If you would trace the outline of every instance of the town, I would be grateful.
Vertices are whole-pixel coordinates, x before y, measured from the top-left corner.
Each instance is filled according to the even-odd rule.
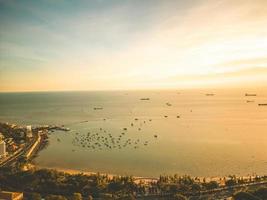
[[[30,160],[43,144],[47,141],[48,137],[48,131],[60,130],[63,131],[69,131],[69,129],[62,126],[50,125],[38,126],[32,127],[31,125],[23,126],[19,126],[15,124],[4,123],[0,123],[0,167],[9,166],[15,164],[18,159],[25,159]]]

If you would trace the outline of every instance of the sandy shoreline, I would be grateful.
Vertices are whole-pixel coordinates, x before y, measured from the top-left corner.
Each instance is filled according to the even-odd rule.
[[[55,167],[57,168],[50,167],[46,167],[42,166],[34,165],[34,168],[37,169],[43,169],[56,170],[56,171],[65,173],[73,175],[78,174],[92,175],[96,175],[98,174],[104,176],[106,176],[111,179],[115,177],[119,177],[128,176],[126,175],[120,175],[116,174],[104,173],[94,172],[86,170],[78,170],[65,168],[61,168]],[[219,183],[220,184],[224,184],[224,181],[231,179],[228,177],[223,177],[216,176],[212,177],[197,177],[200,182],[206,182],[215,181]],[[156,182],[160,179],[158,178],[150,177],[132,176],[134,180],[134,182],[138,183],[143,182],[141,183],[148,184],[154,182]],[[235,177],[238,178],[248,179],[257,177],[255,175],[250,175],[252,176]],[[192,176],[191,176],[192,179],[197,178]],[[225,180],[223,179],[226,178]]]
[[[56,170],[56,171],[65,173],[73,175],[77,174],[94,175],[101,174],[99,175],[106,176],[111,179],[115,177],[120,177],[125,176],[127,175],[121,175],[106,173],[93,172],[85,170],[79,170],[64,168],[43,167],[41,166],[35,165],[35,168],[38,169],[43,169]],[[139,182],[141,181],[145,183],[149,183],[158,181],[158,178],[149,177],[133,176],[132,176],[135,181]]]
[[[57,171],[66,173],[71,174],[82,174],[80,173],[87,175],[94,175],[98,174],[102,175],[106,175],[111,178],[116,177],[114,176],[118,176],[117,175],[105,173],[101,173],[93,172],[85,170],[79,170],[64,168],[60,168],[46,167],[36,166],[37,169],[46,169],[55,170]]]

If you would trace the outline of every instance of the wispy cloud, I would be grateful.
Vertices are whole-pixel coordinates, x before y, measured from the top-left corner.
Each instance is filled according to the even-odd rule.
[[[238,71],[244,75],[243,70],[251,69],[251,79],[264,72],[253,67],[266,67],[267,37],[267,2],[263,0],[225,0],[217,1],[209,0],[185,1],[161,0],[136,1],[132,0],[104,1],[74,1],[62,0],[58,1],[26,1],[22,3],[18,1],[0,1],[0,22],[1,26],[0,35],[0,59],[1,81],[5,82],[0,90],[14,90],[22,88],[22,75],[28,74],[30,85],[25,84],[23,88],[31,89],[31,85],[35,85],[35,90],[55,87],[65,89],[76,87],[80,89],[91,89],[102,88],[109,89],[117,87],[127,88],[160,86],[157,80],[169,80],[165,83],[160,83],[163,86],[195,85],[197,80],[211,84],[207,79],[223,78],[219,74],[226,75],[231,72],[241,84],[245,79],[238,78],[239,74],[232,73]],[[50,75],[46,77],[48,85],[38,83],[38,78],[42,80],[45,73]],[[19,82],[11,83],[6,76],[15,76]],[[177,83],[176,79],[171,79],[167,77],[178,77],[186,84]],[[81,77],[73,80],[71,85],[69,80],[73,75]],[[228,80],[222,79],[217,84],[222,84]]]

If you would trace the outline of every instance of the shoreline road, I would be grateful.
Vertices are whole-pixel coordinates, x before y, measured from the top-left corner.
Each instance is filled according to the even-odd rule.
[[[21,149],[17,151],[11,156],[6,159],[0,163],[0,168],[11,165],[19,159],[17,158],[23,157],[21,156],[26,156],[28,160],[31,157],[33,152],[37,149],[39,145],[41,140],[41,136],[37,135],[36,135],[31,142],[22,149]]]

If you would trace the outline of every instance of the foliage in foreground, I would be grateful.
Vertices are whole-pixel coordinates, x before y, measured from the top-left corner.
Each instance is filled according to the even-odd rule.
[[[219,184],[215,181],[202,181],[198,178],[192,178],[189,176],[180,176],[176,175],[172,176],[160,176],[159,180],[155,182],[150,182],[146,184],[141,181],[137,183],[132,176],[118,176],[111,178],[106,175],[94,174],[96,175],[74,174],[70,174],[47,169],[23,171],[14,169],[0,169],[0,188],[4,190],[17,191],[25,192],[24,193],[27,200],[39,200],[43,197],[46,200],[78,200],[87,199],[91,200],[95,198],[104,199],[115,199],[134,200],[137,196],[150,195],[167,197],[170,199],[185,200],[191,196],[200,196],[199,194],[204,191],[212,192],[219,188]],[[267,200],[267,188],[259,188],[259,189],[243,191],[235,194],[233,199],[238,200],[250,199],[253,200]],[[230,179],[225,185],[230,187],[233,185],[238,184],[238,180],[235,178]]]
[[[267,198],[267,187],[260,187],[254,190],[241,191],[234,194],[233,196],[234,200],[266,200]]]
[[[70,199],[79,200],[85,197],[88,199],[97,197],[103,199],[134,199],[137,194],[141,196],[146,193],[153,194],[168,194],[185,193],[191,191],[192,189],[199,190],[203,187],[200,183],[196,183],[193,179],[188,176],[179,177],[177,176],[161,176],[158,182],[152,183],[145,187],[142,182],[136,183],[132,176],[119,176],[111,178],[106,175],[94,174],[96,175],[74,174],[70,174],[47,169],[33,170],[26,171],[5,169],[0,171],[0,188],[7,190],[24,192],[27,199],[35,199],[37,200],[44,196],[48,200],[52,200],[56,199],[61,200]],[[182,199],[177,197],[176,199]]]

